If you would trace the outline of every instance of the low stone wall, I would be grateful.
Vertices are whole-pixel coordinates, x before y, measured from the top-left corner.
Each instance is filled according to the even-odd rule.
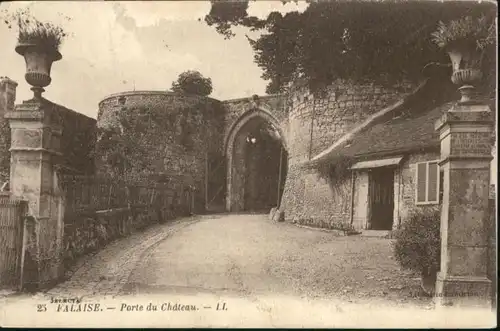
[[[178,217],[188,216],[189,212],[186,210],[178,207],[169,209],[165,208],[161,209],[156,209],[144,206],[145,207],[127,208],[121,208],[102,211],[74,216],[66,217],[65,221],[63,242],[64,252],[64,266],[67,268],[74,264],[77,258],[89,253],[97,251],[111,242],[117,239],[124,237],[141,230],[153,224],[163,223]]]

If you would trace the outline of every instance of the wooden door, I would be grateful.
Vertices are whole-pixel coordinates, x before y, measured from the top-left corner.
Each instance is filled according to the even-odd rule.
[[[380,168],[372,169],[370,173],[370,190],[369,194],[370,208],[370,229],[375,230],[391,230],[393,222],[394,200],[394,170],[391,168],[384,167]]]

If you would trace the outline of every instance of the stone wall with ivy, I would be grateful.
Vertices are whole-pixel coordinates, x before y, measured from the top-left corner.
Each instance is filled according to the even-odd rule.
[[[349,204],[351,191],[350,184],[350,175],[345,179],[337,179],[333,182],[327,181],[328,175],[301,166],[307,161],[326,149],[342,136],[369,116],[407,96],[416,87],[408,82],[403,82],[389,86],[376,85],[372,83],[356,84],[350,82],[338,80],[326,89],[323,94],[312,95],[305,85],[297,85],[291,89],[286,102],[288,106],[288,128],[287,132],[288,144],[289,167],[281,209],[285,214],[285,220],[296,221],[303,219],[309,219],[308,223],[318,224],[324,222],[333,224],[349,222],[351,206]]]
[[[211,98],[167,92],[149,91],[133,91],[112,95],[100,102],[98,118],[98,139],[96,151],[97,168],[101,174],[116,176],[136,176],[166,174],[182,175],[191,178],[196,188],[195,206],[197,210],[202,209],[205,201],[205,175],[208,159],[220,158],[222,153],[224,110],[220,102]]]

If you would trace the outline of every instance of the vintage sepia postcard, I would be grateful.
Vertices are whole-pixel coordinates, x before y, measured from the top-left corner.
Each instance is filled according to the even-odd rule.
[[[495,1],[395,0],[265,1],[215,0],[207,1],[4,1],[0,7],[0,327],[154,328],[492,328],[497,325],[497,216],[497,5]]]

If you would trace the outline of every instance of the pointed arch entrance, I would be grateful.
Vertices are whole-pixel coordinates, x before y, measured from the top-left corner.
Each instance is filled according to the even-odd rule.
[[[227,171],[226,210],[233,212],[251,211],[258,212],[267,212],[270,208],[279,205],[283,191],[288,167],[288,156],[286,142],[278,121],[270,112],[264,109],[256,108],[245,112],[232,126],[224,142],[224,149],[227,163]]]

